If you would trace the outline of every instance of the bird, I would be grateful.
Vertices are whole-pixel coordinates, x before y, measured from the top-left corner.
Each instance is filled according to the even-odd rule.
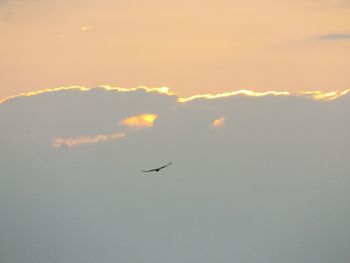
[[[166,165],[162,166],[161,167],[149,170],[142,170],[142,172],[159,172],[160,170],[165,168],[173,163],[172,161],[170,162]]]

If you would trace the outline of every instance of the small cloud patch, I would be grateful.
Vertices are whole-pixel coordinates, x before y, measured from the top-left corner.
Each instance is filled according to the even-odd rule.
[[[155,114],[139,114],[141,115],[133,116],[129,117],[119,122],[120,125],[123,126],[137,128],[146,128],[153,127],[153,124],[155,120],[156,120],[158,116]]]
[[[219,118],[214,120],[212,123],[212,127],[223,127],[224,125],[225,119],[223,116]]]
[[[90,25],[83,25],[85,26],[81,26],[80,29],[81,31],[86,32],[84,31],[88,31],[93,27]]]

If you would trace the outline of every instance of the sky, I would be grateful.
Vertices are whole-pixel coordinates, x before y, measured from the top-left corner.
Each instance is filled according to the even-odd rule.
[[[76,85],[91,87],[107,85],[129,88],[141,86],[156,87],[167,87],[183,96],[209,93],[213,94],[244,89],[258,91],[283,91],[296,92],[312,90],[331,91],[341,91],[349,88],[350,48],[350,4],[348,0],[289,0],[245,1],[241,0],[197,1],[168,1],[152,0],[148,1],[76,0],[49,1],[37,0],[0,0],[0,98],[42,89]]]
[[[96,262],[155,263],[206,263],[219,262],[280,263],[350,263],[350,227],[350,136],[350,0],[216,0],[171,1],[67,0],[0,0],[0,263],[92,263]],[[170,163],[173,163],[158,173],[141,172]]]
[[[50,91],[9,99],[0,103],[0,261],[8,263],[26,262],[31,263],[63,262],[70,263],[102,262],[177,263],[243,262],[260,263],[311,263],[349,263],[350,223],[350,158],[350,93],[320,99],[318,94],[291,95],[285,94],[232,94],[227,96],[184,98],[161,90],[142,88],[128,91],[124,89],[72,87],[68,89]],[[172,165],[158,173],[142,173],[142,171],[162,166],[171,161]]]

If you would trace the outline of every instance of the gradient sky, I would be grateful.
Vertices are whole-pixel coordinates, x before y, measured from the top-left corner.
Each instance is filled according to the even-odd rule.
[[[0,30],[1,34],[0,49],[0,98],[24,92],[67,85],[84,85],[90,87],[105,84],[122,87],[151,86],[166,86],[185,96],[201,93],[216,93],[230,90],[249,89],[260,91],[275,90],[282,91],[321,90],[325,91],[349,89],[350,49],[350,2],[346,0],[304,0],[230,1],[222,0],[168,1],[152,0],[148,1],[76,0],[49,1],[37,0],[0,0]]]

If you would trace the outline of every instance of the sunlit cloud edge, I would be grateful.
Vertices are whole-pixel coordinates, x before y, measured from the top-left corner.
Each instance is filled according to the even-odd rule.
[[[97,87],[71,86],[60,87],[44,89],[35,91],[22,93],[15,95],[6,97],[0,100],[0,104],[10,100],[15,99],[21,97],[27,97],[34,96],[46,93],[56,92],[70,90],[76,90],[84,92],[96,89],[103,89],[109,91],[114,91],[123,93],[128,92],[134,92],[139,90],[143,90],[147,93],[155,93],[162,94],[170,96],[176,96],[179,103],[184,103],[195,100],[201,99],[205,99],[209,100],[225,98],[229,97],[242,95],[250,97],[278,96],[294,96],[305,97],[313,99],[319,101],[328,101],[336,99],[350,93],[350,89],[327,92],[320,91],[316,90],[312,91],[303,91],[294,93],[285,91],[272,91],[260,92],[249,90],[241,90],[221,93],[213,94],[201,94],[195,95],[188,97],[181,97],[179,94],[172,91],[167,87],[151,87],[141,86],[134,88],[126,88],[114,87],[106,85],[102,85]]]

